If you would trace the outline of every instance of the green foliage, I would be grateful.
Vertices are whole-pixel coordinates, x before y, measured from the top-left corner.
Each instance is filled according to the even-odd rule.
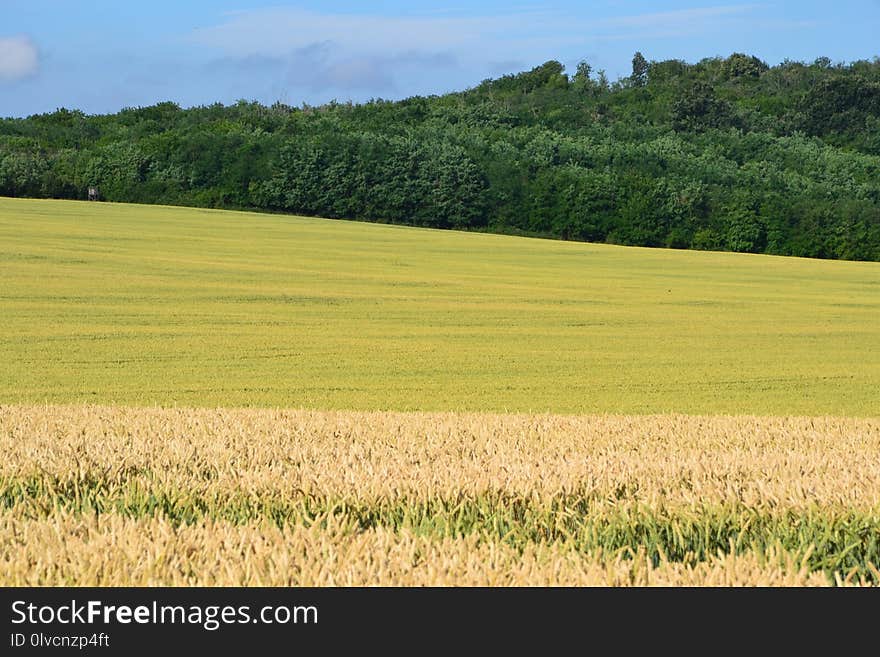
[[[766,63],[756,57],[747,55],[740,53],[734,53],[725,61],[724,66],[725,71],[730,78],[748,77],[757,78],[769,69]]]
[[[633,86],[640,87],[647,85],[650,65],[641,52],[636,52],[632,60],[632,73],[630,79]]]
[[[724,249],[831,258],[880,259],[880,59],[836,66],[822,56],[811,64],[787,61],[773,67],[741,52],[689,64],[680,60],[650,61],[636,52],[632,74],[612,84],[584,60],[569,79],[559,61],[549,61],[526,72],[486,81],[467,91],[439,96],[295,108],[279,103],[268,107],[249,101],[183,109],[173,103],[125,109],[115,115],[93,116],[65,109],[24,119],[0,119],[0,195],[84,199],[88,185],[98,185],[105,200],[267,210],[437,227],[531,234],[568,239],[681,248]]]
[[[835,76],[824,79],[811,87],[801,104],[801,109],[804,115],[803,126],[808,133],[818,135],[829,133],[846,134],[855,130],[864,129],[866,120],[870,117],[880,117],[880,82],[873,82],[861,76]]]
[[[733,212],[726,217],[724,222],[727,226],[726,246],[730,251],[745,252],[762,252],[765,244],[765,231],[760,219],[754,212],[740,208],[735,208]]]
[[[729,103],[718,98],[712,86],[704,82],[698,81],[683,93],[681,98],[672,105],[672,125],[678,131],[700,131],[712,128],[721,128],[731,125],[732,109]]]

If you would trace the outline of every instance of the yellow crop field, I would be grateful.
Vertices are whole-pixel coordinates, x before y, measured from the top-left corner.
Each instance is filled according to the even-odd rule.
[[[880,264],[616,247],[271,215],[132,205],[0,199],[0,585],[837,585],[880,584]]]
[[[880,263],[825,261],[740,254],[631,248],[282,216],[134,205],[0,199],[0,401],[219,407],[239,406],[358,410],[409,410],[642,414],[653,413],[876,416],[880,374]]]
[[[0,562],[7,583],[276,585],[387,584],[783,584],[876,583],[880,577],[880,421],[867,419],[694,416],[581,416],[321,411],[144,409],[94,406],[0,406],[0,494],[6,505],[0,521]]]

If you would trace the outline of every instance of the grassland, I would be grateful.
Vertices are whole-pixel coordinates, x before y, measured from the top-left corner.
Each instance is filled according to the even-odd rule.
[[[709,584],[880,584],[880,264],[625,248],[279,216],[173,208],[0,199],[0,495],[0,584],[266,584]]]
[[[880,419],[659,416],[631,417],[244,410],[201,410],[66,406],[0,406],[0,568],[7,583],[24,584],[652,584],[793,584],[878,583],[880,575]]]
[[[880,374],[880,264],[627,248],[279,216],[162,207],[0,199],[0,401],[149,405],[286,407],[294,408],[587,413],[720,413],[876,416]]]

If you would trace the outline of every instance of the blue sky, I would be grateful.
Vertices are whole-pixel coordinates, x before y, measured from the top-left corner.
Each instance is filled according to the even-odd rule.
[[[22,116],[67,107],[98,114],[170,99],[184,106],[249,99],[292,104],[402,97],[463,89],[484,79],[522,70],[556,58],[572,71],[581,58],[614,78],[628,73],[633,52],[640,50],[650,59],[680,58],[689,61],[739,51],[757,55],[772,64],[787,59],[811,61],[825,55],[837,63],[880,56],[880,0],[752,2],[654,2],[626,1],[480,2],[352,1],[156,0],[145,2],[50,0],[0,0],[0,116]]]

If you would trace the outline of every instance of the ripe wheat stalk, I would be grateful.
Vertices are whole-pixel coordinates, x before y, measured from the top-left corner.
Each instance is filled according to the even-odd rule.
[[[611,584],[767,585],[876,584],[880,576],[880,419],[694,416],[582,416],[145,408],[0,405],[0,569],[2,584],[334,585]]]

